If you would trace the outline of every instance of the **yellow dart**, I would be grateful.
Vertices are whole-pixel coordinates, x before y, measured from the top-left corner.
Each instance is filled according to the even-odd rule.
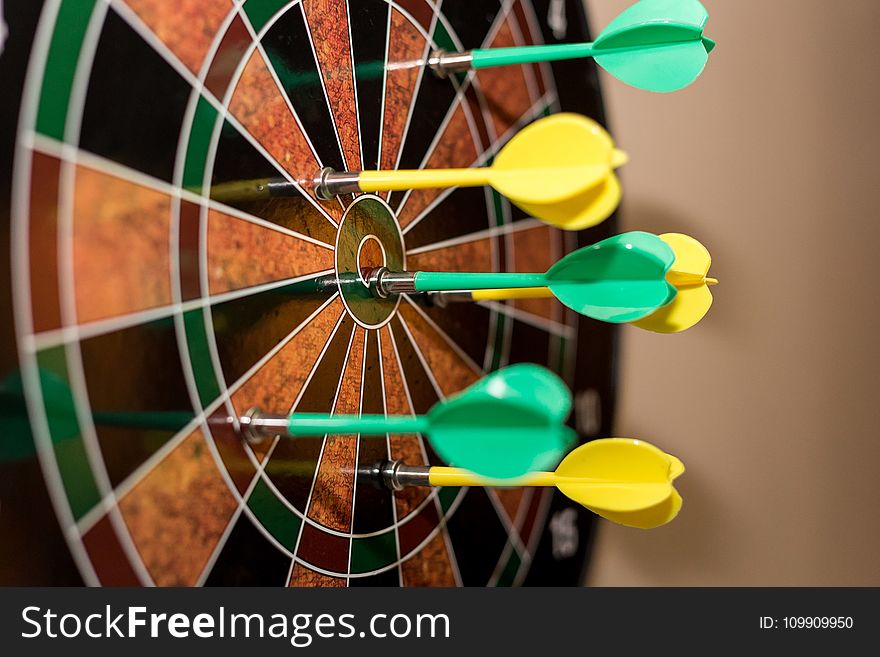
[[[708,287],[718,284],[718,280],[707,276],[711,262],[711,257],[707,249],[697,240],[684,234],[668,233],[658,236],[675,252],[675,260],[666,277],[667,281],[675,287],[677,292],[673,300],[647,317],[630,323],[640,328],[661,333],[681,332],[695,325],[706,315],[714,300]],[[548,287],[535,288],[502,288],[470,291],[468,300],[505,300],[554,297]],[[460,295],[450,296],[449,300],[462,300]]]
[[[676,516],[683,502],[671,482],[685,471],[680,460],[643,441],[620,438],[610,438],[588,442],[569,453],[554,472],[534,472],[512,479],[490,479],[459,468],[445,467],[409,466],[400,462],[387,463],[382,469],[382,476],[386,484],[396,490],[411,486],[557,487],[563,494],[597,514],[619,524],[646,529],[666,524]]]
[[[718,283],[716,279],[707,276],[711,263],[710,253],[699,241],[687,235],[675,233],[660,234],[660,238],[672,248],[676,257],[672,267],[667,274],[667,280],[678,289],[673,301],[645,318],[632,322],[633,326],[660,333],[672,333],[684,331],[698,323],[708,312],[714,300],[709,287]]]
[[[620,183],[614,171],[628,160],[627,155],[616,147],[607,130],[591,119],[574,113],[562,113],[538,120],[517,133],[500,151],[491,166],[477,168],[336,172],[331,169],[322,170],[315,182],[316,194],[327,201],[340,193],[398,191],[413,189],[490,185],[523,210],[547,223],[566,230],[579,230],[598,224],[613,213],[620,201],[621,194]]]

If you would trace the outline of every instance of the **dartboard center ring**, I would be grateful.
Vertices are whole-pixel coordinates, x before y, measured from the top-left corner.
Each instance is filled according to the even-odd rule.
[[[378,328],[390,321],[400,302],[400,297],[382,299],[373,295],[362,275],[363,270],[383,266],[396,271],[405,270],[405,254],[402,234],[395,216],[389,205],[379,196],[367,194],[356,198],[346,210],[339,224],[335,247],[335,272],[340,296],[348,312],[357,323],[366,328]]]

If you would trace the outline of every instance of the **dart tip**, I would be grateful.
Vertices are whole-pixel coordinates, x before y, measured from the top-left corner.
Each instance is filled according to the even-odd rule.
[[[715,41],[709,38],[704,36],[702,39],[703,44],[707,54],[711,52],[717,45]]]
[[[706,277],[705,280],[706,285],[711,286],[717,285],[718,283],[718,279],[709,277]]]
[[[629,157],[627,153],[619,149],[614,149],[611,160],[612,168],[616,169],[625,164],[629,161]]]

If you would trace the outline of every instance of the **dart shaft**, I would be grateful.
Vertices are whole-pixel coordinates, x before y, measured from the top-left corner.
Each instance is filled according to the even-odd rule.
[[[488,300],[532,299],[537,298],[550,298],[554,296],[548,287],[538,287],[534,288],[501,288],[478,290],[471,291],[471,299],[475,301]]]
[[[488,168],[460,168],[452,169],[399,170],[348,172],[335,172],[328,170],[322,171],[317,182],[318,196],[326,200],[339,194],[355,192],[404,191],[414,189],[442,188],[460,186],[468,187],[488,185],[490,173]]]
[[[394,433],[401,434],[426,432],[429,426],[427,419],[423,417],[387,417],[383,415],[335,415],[298,413],[291,418],[288,428],[289,435],[296,436],[321,435],[327,433],[344,434],[353,433],[374,434]]]
[[[583,42],[570,44],[542,45],[485,49],[477,49],[472,51],[472,68],[479,69],[509,65],[582,58],[594,56],[593,42]]]
[[[428,481],[430,486],[470,486],[535,487],[556,486],[556,475],[552,472],[535,472],[513,479],[497,480],[479,476],[467,470],[457,468],[434,466],[428,471]]]
[[[417,272],[413,280],[414,290],[420,292],[493,289],[500,288],[544,288],[547,284],[545,274],[527,273],[476,273],[446,272]]]

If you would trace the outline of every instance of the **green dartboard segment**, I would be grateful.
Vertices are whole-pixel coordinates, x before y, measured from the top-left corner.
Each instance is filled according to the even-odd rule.
[[[508,65],[591,57],[608,72],[627,84],[653,92],[671,92],[692,84],[702,72],[716,43],[702,34],[709,14],[698,0],[642,0],[617,16],[593,42],[473,50],[471,67],[477,69]]]

